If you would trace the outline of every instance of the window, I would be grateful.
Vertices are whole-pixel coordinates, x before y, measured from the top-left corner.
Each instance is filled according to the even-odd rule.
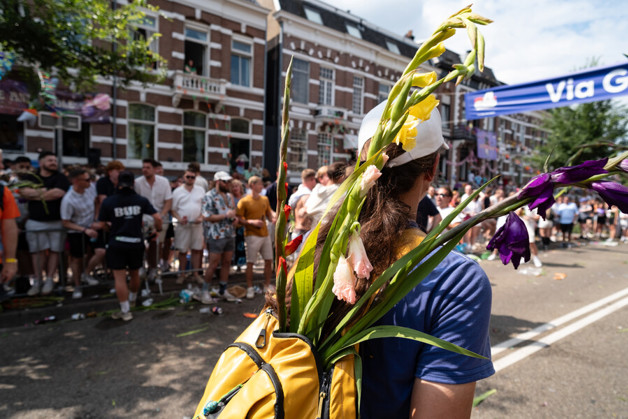
[[[136,41],[145,41],[152,37],[156,35],[158,31],[158,22],[157,17],[146,15],[139,21],[134,25],[135,29],[133,31],[133,39]],[[153,37],[148,47],[149,52],[158,53],[158,37]],[[157,69],[157,62],[153,62],[153,68]]]
[[[301,171],[307,168],[307,132],[303,129],[292,129],[290,135],[289,150],[287,158],[289,169],[297,171]]]
[[[440,106],[441,119],[442,121],[443,129],[450,129],[451,125],[450,116],[450,105],[441,103]]]
[[[388,50],[396,54],[401,54],[397,44],[394,43],[390,41],[386,41],[386,43]]]
[[[353,77],[353,96],[352,109],[355,114],[362,114],[363,110],[362,106],[363,98],[363,86],[364,80],[360,77]]]
[[[347,23],[346,26],[347,32],[351,35],[358,38],[362,39],[361,33],[360,29],[356,26],[352,24]]]
[[[319,100],[319,104],[324,105],[333,105],[333,97],[334,73],[333,69],[321,68],[320,71],[320,81]]]
[[[305,61],[297,59],[294,59],[293,64],[292,94],[292,101],[300,103],[308,103],[309,97],[309,63]]]
[[[318,154],[318,167],[324,166],[328,165],[332,163],[331,156],[332,158],[332,138],[331,134],[327,133],[319,133],[318,138],[317,152]]]
[[[203,30],[187,27],[186,26],[185,31],[184,51],[185,55],[184,66],[183,70],[188,73],[200,75],[209,76],[209,68],[205,64],[208,60],[208,54],[209,36],[207,32]]]
[[[307,19],[315,23],[319,24],[323,24],[321,16],[319,12],[309,8],[305,7],[304,8],[305,14]]]
[[[151,106],[140,104],[129,104],[128,131],[127,158],[132,159],[154,158],[155,130],[155,108]]]
[[[183,158],[183,162],[190,162],[195,161],[201,163],[205,163],[205,137],[206,123],[207,119],[205,114],[194,112],[185,112],[183,118],[184,122],[183,137],[183,150],[182,154]]]
[[[243,174],[250,166],[250,123],[248,120],[237,118],[232,118],[230,125],[231,137],[229,143],[231,157],[229,162],[231,169]]]
[[[5,114],[0,114],[0,149],[7,151],[9,150],[23,152],[24,150],[24,122],[18,122],[16,116]]]
[[[379,82],[378,93],[378,103],[380,103],[386,100],[387,100],[390,90],[390,86],[386,84],[380,83]]]
[[[231,66],[231,83],[241,86],[250,87],[251,85],[250,78],[251,80],[251,64],[252,48],[251,44],[235,40],[233,40],[232,43]]]

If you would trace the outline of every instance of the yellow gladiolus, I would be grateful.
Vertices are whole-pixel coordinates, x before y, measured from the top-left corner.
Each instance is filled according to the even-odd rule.
[[[425,121],[429,119],[432,111],[439,103],[439,102],[434,95],[430,95],[419,103],[409,109],[409,114],[414,117],[421,120],[421,121]]]
[[[420,87],[422,88],[431,84],[435,82],[437,78],[436,72],[430,72],[428,73],[415,73],[412,77],[412,86],[416,87]]]
[[[411,150],[416,146],[417,127],[420,123],[429,119],[432,111],[438,104],[439,102],[434,95],[431,95],[422,101],[409,109],[407,119],[395,138],[395,144],[401,144],[404,150],[407,151]]]

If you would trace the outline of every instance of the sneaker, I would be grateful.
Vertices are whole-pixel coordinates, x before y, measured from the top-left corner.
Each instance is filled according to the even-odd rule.
[[[253,287],[249,287],[247,288],[246,297],[248,299],[253,299],[255,295],[255,291]]]
[[[532,256],[532,260],[535,267],[539,268],[542,267],[542,263],[538,256]]]
[[[99,283],[99,281],[91,275],[83,273],[81,277],[82,278],[82,282],[86,283],[91,286],[100,284]]]
[[[44,282],[44,284],[41,291],[42,295],[47,295],[51,293],[54,287],[53,279],[49,278]]]
[[[131,312],[124,312],[120,311],[118,312],[114,312],[111,316],[112,319],[117,320],[129,321],[133,319],[133,316]]]
[[[488,261],[492,261],[496,259],[497,255],[495,253],[491,253],[491,255],[489,255],[487,259]]]
[[[230,293],[226,290],[221,294],[219,294],[219,296],[228,302],[234,302],[238,299]]]
[[[36,281],[27,292],[27,295],[30,296],[35,296],[39,294],[40,292],[41,285],[39,281]]]
[[[215,299],[211,297],[209,291],[205,290],[206,291],[202,291],[200,299],[201,303],[203,304],[210,305],[208,304],[213,304],[217,301]]]
[[[80,299],[83,297],[82,290],[78,287],[76,287],[73,292],[72,295],[72,299]]]

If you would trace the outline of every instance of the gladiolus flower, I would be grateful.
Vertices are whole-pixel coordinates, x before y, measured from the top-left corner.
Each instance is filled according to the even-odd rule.
[[[529,205],[530,211],[538,207],[538,213],[544,218],[547,210],[553,205],[555,201],[553,193],[554,189],[550,174],[545,173],[538,176],[528,183],[519,194],[519,199],[531,197],[535,198]]]
[[[288,195],[289,187],[289,185],[287,181],[285,184],[285,188],[286,196]]]
[[[284,210],[285,218],[288,220],[291,212],[291,207],[289,205],[285,204],[284,206]]]
[[[368,279],[373,268],[368,258],[362,241],[358,233],[353,232],[349,240],[348,251],[348,255],[347,259],[349,263],[353,268],[358,278],[363,278]]]
[[[418,87],[422,88],[435,82],[437,78],[436,72],[422,73],[415,72],[412,77],[412,86]],[[434,52],[440,54],[445,51],[442,43],[438,45],[443,49],[438,49]]]
[[[603,168],[607,164],[608,158],[605,158],[600,160],[590,160],[576,166],[562,167],[551,173],[551,178],[553,182],[563,184],[571,184],[583,181],[595,175],[609,173]]]
[[[527,263],[530,259],[529,236],[525,224],[514,212],[510,212],[504,225],[496,233],[487,246],[488,251],[497,248],[504,266],[512,260],[513,266],[517,269],[520,263],[522,256]]]
[[[377,180],[381,175],[381,173],[378,168],[374,165],[369,165],[366,169],[362,175],[360,186],[360,192],[362,196],[365,196],[369,189],[374,185]]]
[[[287,265],[286,260],[282,257],[280,255],[279,260],[279,265],[278,263],[276,278],[279,278],[280,276],[281,271],[283,270],[284,273],[287,273]]]
[[[285,252],[286,256],[287,256],[295,252],[302,242],[303,238],[303,235],[299,235],[292,240],[287,244],[285,248]]]
[[[628,159],[624,159],[619,163],[618,167],[625,172],[628,172]]]
[[[340,256],[336,269],[333,276],[334,283],[332,291],[339,300],[343,300],[350,304],[355,304],[356,300],[355,286],[356,280],[348,263],[344,256]]]
[[[607,204],[617,206],[621,212],[628,214],[628,188],[618,183],[610,181],[601,181],[591,183],[591,188],[596,191]]]
[[[396,144],[401,144],[404,150],[407,151],[411,150],[416,146],[417,126],[418,124],[429,119],[431,115],[432,110],[438,105],[439,101],[435,99],[435,95],[430,95],[418,104],[413,106],[409,109],[409,113],[405,122],[395,138]]]
[[[283,162],[284,171],[287,172],[288,168],[288,166],[287,162]]]

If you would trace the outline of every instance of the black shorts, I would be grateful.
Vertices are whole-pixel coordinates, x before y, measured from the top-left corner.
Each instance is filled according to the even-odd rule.
[[[606,223],[606,216],[599,216],[598,215],[597,220],[598,225],[605,225]]]
[[[571,233],[573,229],[573,223],[569,223],[571,224],[560,224],[560,228],[563,233]]]
[[[83,233],[68,233],[67,238],[69,245],[70,255],[75,258],[82,258],[85,254],[89,253],[89,250],[91,247],[90,237]]]
[[[174,223],[170,222],[168,225],[165,236],[166,239],[170,239],[174,238],[175,234],[174,229]]]
[[[126,269],[133,270],[139,269],[143,264],[145,247],[143,245],[137,246],[129,246],[113,245],[109,244],[106,253],[106,259],[108,268],[115,270],[122,270]]]

